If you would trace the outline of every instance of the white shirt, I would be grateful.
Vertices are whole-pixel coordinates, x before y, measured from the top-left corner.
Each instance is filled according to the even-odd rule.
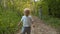
[[[30,27],[32,22],[32,17],[30,16],[22,16],[21,22],[22,20],[23,24],[23,27]]]

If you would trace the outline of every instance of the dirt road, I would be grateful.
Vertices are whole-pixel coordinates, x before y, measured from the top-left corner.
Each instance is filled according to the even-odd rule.
[[[45,24],[44,23],[44,22],[37,17],[34,16],[33,19],[34,19],[34,23],[35,27],[33,28],[31,25],[31,34],[58,34],[55,29]],[[20,34],[20,30],[19,32],[16,34]]]

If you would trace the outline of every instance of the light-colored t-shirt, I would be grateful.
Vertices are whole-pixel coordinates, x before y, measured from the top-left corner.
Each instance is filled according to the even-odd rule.
[[[30,27],[33,20],[31,16],[24,16],[26,15],[22,16],[21,22],[22,20],[23,23],[23,27]]]

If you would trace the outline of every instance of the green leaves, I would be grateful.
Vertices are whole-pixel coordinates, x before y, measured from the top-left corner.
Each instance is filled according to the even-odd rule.
[[[19,17],[17,16],[18,13],[15,11],[14,13],[13,11],[9,11],[9,10],[3,11],[4,12],[0,11],[0,28],[3,33],[3,29],[6,33],[9,33],[7,31],[9,31],[10,33],[11,34],[12,28],[16,28],[16,26],[20,20],[21,17]],[[9,28],[11,31],[8,30]],[[7,28],[8,28],[8,29]],[[10,28],[11,28],[11,29]],[[7,30],[7,31],[6,31]]]
[[[17,31],[19,27],[17,26],[19,21],[20,21],[21,18],[23,14],[23,9],[27,7],[31,8],[29,7],[31,7],[30,4],[30,0],[27,1],[23,0],[0,0],[1,1],[0,4],[0,34],[15,34],[13,33]],[[22,25],[22,23],[20,27],[21,29]],[[6,7],[5,8],[5,6],[6,6]]]
[[[59,17],[60,17],[59,15],[60,15],[59,11],[60,12],[59,8],[60,10],[60,1],[58,0],[44,0],[45,4],[47,4],[49,10],[50,7],[51,11],[50,11],[52,14],[52,16]]]

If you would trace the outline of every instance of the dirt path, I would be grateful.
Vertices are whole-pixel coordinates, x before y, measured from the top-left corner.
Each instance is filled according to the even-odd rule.
[[[31,33],[32,34],[57,34],[56,30],[52,28],[51,27],[44,24],[43,21],[42,21],[38,18],[37,17],[33,17],[35,26],[34,29],[32,26],[31,30],[32,28]],[[20,30],[19,32],[16,34],[20,34]]]

